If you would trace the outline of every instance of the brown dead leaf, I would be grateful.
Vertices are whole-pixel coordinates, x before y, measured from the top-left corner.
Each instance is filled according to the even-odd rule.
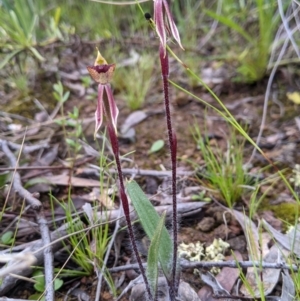
[[[62,175],[57,175],[47,176],[43,177],[46,179],[54,185],[64,186],[68,186],[70,184],[74,187],[99,187],[100,185],[99,181],[90,179],[81,178],[75,177],[71,177],[71,180],[69,181],[70,178],[68,174],[60,174]]]
[[[263,224],[264,226],[273,236],[281,245],[289,251],[295,253],[299,258],[300,256],[300,233],[299,235],[300,227],[298,226],[297,225],[296,229],[291,230],[289,233],[285,234],[282,233],[273,228],[266,220],[263,220]]]
[[[260,236],[256,226],[246,215],[239,212],[233,209],[233,213],[243,229],[246,238],[249,255],[250,260],[257,261],[263,260],[265,262],[275,263],[279,260],[282,260],[280,251],[275,244],[268,252],[268,248],[269,236]],[[280,275],[280,270],[268,269],[264,269],[261,271],[256,267],[252,267],[247,269],[246,281],[247,281],[251,288],[252,292],[249,292],[246,285],[243,284],[240,290],[246,297],[261,297],[260,286],[263,285],[264,295],[266,296],[271,293],[278,282]]]
[[[250,285],[255,297],[260,297],[261,295],[259,285],[263,285],[264,296],[267,296],[273,291],[279,280],[280,274],[280,269],[268,269],[266,268],[262,270],[258,268],[247,268],[247,279],[248,285]],[[276,245],[274,245],[266,256],[264,256],[263,261],[267,263],[273,263],[282,262],[283,259],[280,251]],[[243,285],[240,290],[246,297],[253,297],[253,294],[247,290],[247,286]]]
[[[91,201],[97,200],[98,201],[106,208],[110,210],[115,209],[115,206],[113,201],[110,197],[108,191],[104,190],[103,190],[101,194],[101,190],[97,187],[94,187],[89,195]]]
[[[189,284],[183,281],[180,281],[178,292],[178,296],[179,300],[186,301],[201,301],[194,290],[192,288]],[[157,289],[157,300],[160,301],[170,300],[170,298],[168,292],[168,285],[166,280],[163,276],[158,278]],[[132,289],[131,293],[130,298],[131,301],[142,301],[147,300],[145,285],[144,283],[140,283],[136,285]]]
[[[295,286],[293,280],[287,271],[283,271],[282,276],[282,280],[283,284],[282,287],[281,300],[287,301],[291,301],[295,300]]]
[[[235,268],[224,267],[221,271],[215,278],[224,289],[229,292],[231,291],[235,283],[239,276],[239,269]],[[210,301],[216,301],[220,300],[213,297],[213,292],[210,286],[206,285],[200,289],[198,293],[198,295],[201,300]],[[234,260],[241,261],[243,260],[242,255],[238,252],[234,252],[234,257],[232,256],[229,257],[225,260]]]

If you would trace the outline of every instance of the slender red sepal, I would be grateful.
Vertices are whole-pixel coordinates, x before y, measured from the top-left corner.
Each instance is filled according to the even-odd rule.
[[[98,86],[98,91],[97,106],[95,114],[95,131],[94,136],[96,136],[96,134],[101,126],[103,121],[103,98],[104,86],[100,84]]]
[[[167,0],[162,0],[163,2],[164,7],[167,17],[171,32],[173,37],[177,42],[179,46],[183,49],[184,49],[181,43],[181,41],[180,37],[179,32],[175,23],[169,7]]]
[[[105,98],[107,102],[107,103],[104,104],[106,112],[107,120],[107,122],[111,124],[113,127],[115,131],[116,134],[117,132],[117,120],[119,112],[119,111],[115,102],[112,90],[110,84],[105,84],[107,85],[104,85],[107,97],[107,99]]]
[[[161,0],[154,0],[154,21],[156,25],[156,31],[158,36],[160,40],[160,44],[163,45],[164,53],[165,56],[166,52],[166,30],[164,21],[163,4]]]

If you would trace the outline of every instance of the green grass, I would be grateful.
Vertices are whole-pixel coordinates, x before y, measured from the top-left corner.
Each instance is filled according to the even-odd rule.
[[[77,0],[66,0],[63,2],[56,0],[51,2],[51,6],[60,6],[62,10],[62,20],[65,24],[69,24],[75,29],[75,33],[85,40],[106,39],[119,39],[123,40],[124,37],[132,37],[136,32],[142,28],[145,21],[144,17],[139,14],[135,5],[109,5],[86,0],[87,1]],[[145,4],[145,9],[149,8],[150,2]],[[49,5],[47,1],[43,0],[45,4]]]
[[[225,26],[230,31],[224,44],[231,45],[229,51],[233,53],[227,59],[238,64],[238,75],[235,80],[249,83],[257,81],[265,76],[274,38],[280,22],[280,17],[276,10],[277,8],[276,1],[268,0],[239,1],[230,0],[224,2],[222,10],[219,14],[210,9],[206,9],[205,13],[209,16]],[[213,38],[222,39],[221,35],[217,35]],[[237,39],[231,36],[235,34],[239,35]],[[224,28],[222,32],[224,37]]]
[[[26,0],[15,0],[13,1],[5,0],[0,1],[0,38],[1,58],[0,69],[17,57],[19,58],[17,62],[21,71],[25,69],[24,64],[28,55],[39,61],[44,61],[44,59],[38,50],[38,47],[52,42],[57,39],[62,39],[61,31],[58,29],[59,17],[59,9],[52,11],[54,12],[45,11],[43,5],[41,5],[40,1]]]
[[[216,145],[215,147],[210,144],[206,134],[202,134],[198,126],[194,125],[192,129],[193,136],[200,151],[202,157],[205,163],[199,179],[202,185],[213,191],[218,192],[221,199],[228,207],[232,208],[236,202],[240,201],[246,189],[249,189],[251,181],[243,165],[244,161],[244,142],[239,142],[236,135],[233,130],[227,139],[227,148],[225,151]]]
[[[154,57],[149,54],[144,54],[140,55],[136,53],[137,58],[137,62],[130,66],[117,68],[115,73],[114,80],[114,84],[115,88],[119,91],[121,96],[125,101],[130,110],[136,110],[142,108],[146,101],[146,97],[153,83],[153,74],[155,61]]]

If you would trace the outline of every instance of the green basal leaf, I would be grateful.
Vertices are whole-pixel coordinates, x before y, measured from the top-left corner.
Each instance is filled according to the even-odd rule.
[[[38,270],[33,273],[33,279],[37,282],[34,285],[34,287],[37,292],[42,292],[40,293],[44,292],[45,288],[45,277],[42,271]]]
[[[57,277],[54,281],[54,290],[56,291],[61,288],[64,282],[62,279],[58,278]]]
[[[160,140],[155,141],[152,145],[149,151],[149,153],[152,153],[157,152],[162,149],[164,145],[164,141],[160,139]]]
[[[14,234],[13,231],[8,231],[4,233],[1,237],[1,243],[5,244],[6,245],[11,243],[13,239]]]
[[[126,188],[127,194],[131,201],[135,209],[144,230],[151,241],[152,241],[154,236],[156,232],[156,228],[160,221],[160,217],[147,197],[139,186],[135,181],[131,181],[126,183]],[[171,268],[173,252],[173,247],[171,238],[165,226],[164,226],[162,230],[161,237],[161,241],[158,253],[159,259],[163,272],[167,279],[171,279]]]
[[[34,294],[29,296],[28,300],[37,300],[44,301],[45,299],[44,295],[41,299],[41,294],[40,293],[36,293]]]
[[[47,179],[43,177],[38,177],[31,179],[26,182],[24,186],[26,188],[28,188],[38,184],[47,184],[51,185],[53,183]]]
[[[161,217],[157,226],[152,240],[149,249],[147,263],[147,272],[146,270],[148,280],[154,296],[156,293],[157,287],[158,273],[159,249],[161,242],[162,232],[164,228],[165,219],[166,213],[164,212]]]

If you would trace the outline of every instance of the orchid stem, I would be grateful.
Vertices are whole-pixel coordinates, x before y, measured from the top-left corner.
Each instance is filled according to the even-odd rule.
[[[119,147],[117,135],[113,126],[114,125],[108,125],[108,132],[110,139],[112,148],[116,163],[118,176],[119,180],[119,191],[123,209],[128,228],[129,235],[133,250],[143,278],[148,296],[150,301],[154,299],[151,292],[149,283],[146,276],[145,270],[143,266],[141,258],[138,252],[134,233],[130,216],[130,211],[129,204],[127,196],[125,192],[125,188],[123,178],[122,169],[120,161],[119,152]]]
[[[170,295],[173,301],[177,295],[178,285],[176,277],[177,267],[177,233],[178,229],[177,224],[177,207],[176,184],[176,165],[177,145],[177,141],[175,132],[173,131],[172,124],[170,108],[169,91],[169,84],[168,80],[169,74],[169,68],[168,53],[163,49],[165,48],[160,44],[160,57],[163,86],[164,96],[165,112],[167,128],[169,144],[171,158],[172,182],[172,203],[173,207],[172,218],[173,244],[172,274],[170,289]]]

